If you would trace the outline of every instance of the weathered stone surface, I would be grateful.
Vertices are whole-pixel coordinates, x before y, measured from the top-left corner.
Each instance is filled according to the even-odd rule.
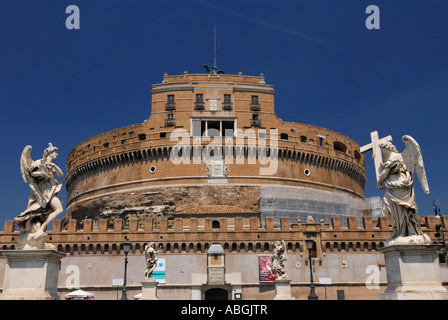
[[[154,227],[158,227],[159,222],[162,217],[168,218],[168,227],[171,227],[176,212],[191,208],[200,206],[223,205],[228,204],[231,198],[239,207],[250,210],[258,211],[259,187],[251,186],[222,186],[206,185],[204,186],[172,187],[153,189],[136,192],[132,192],[109,195],[104,196],[80,203],[72,210],[67,213],[64,224],[70,219],[75,219],[81,222],[83,219],[92,219],[94,224],[94,228],[98,228],[98,219],[107,219],[111,227],[115,219],[123,219],[123,227],[127,230],[129,219],[136,218],[140,220],[147,218],[152,218],[154,222]]]

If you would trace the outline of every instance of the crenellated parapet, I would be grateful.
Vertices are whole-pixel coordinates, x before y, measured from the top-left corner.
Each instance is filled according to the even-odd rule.
[[[381,217],[374,223],[373,217],[364,217],[360,220],[355,217],[347,217],[347,227],[342,226],[342,217],[332,217],[332,224],[313,222],[289,224],[288,218],[282,218],[278,224],[274,224],[274,219],[270,217],[266,218],[263,225],[258,217],[248,218],[175,218],[172,227],[168,227],[168,219],[162,218],[156,226],[152,218],[147,218],[143,220],[131,219],[125,224],[122,219],[115,219],[111,224],[105,218],[95,222],[89,218],[80,222],[71,218],[63,228],[61,219],[53,222],[52,229],[48,231],[49,238],[48,242],[57,246],[58,250],[71,255],[102,254],[121,254],[121,245],[126,235],[133,244],[133,254],[142,254],[145,246],[150,242],[156,242],[161,253],[168,254],[197,254],[206,253],[210,245],[217,243],[222,245],[226,253],[232,254],[239,253],[271,253],[273,242],[277,240],[284,240],[287,245],[288,251],[300,253],[306,251],[305,239],[309,237],[316,242],[316,249],[315,256],[319,257],[324,253],[343,252],[360,253],[375,252],[384,245],[386,240],[391,234],[390,224],[386,217]],[[15,248],[19,234],[12,221],[5,221],[4,228],[0,233],[0,240],[3,250]],[[423,231],[435,240],[434,234],[437,221],[433,216],[419,217]],[[443,217],[447,225],[448,217]]]

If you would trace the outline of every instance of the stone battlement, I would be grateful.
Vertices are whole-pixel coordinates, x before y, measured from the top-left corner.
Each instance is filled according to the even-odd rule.
[[[220,74],[216,75],[210,74],[190,74],[186,71],[181,75],[168,75],[166,72],[163,76],[163,83],[203,82],[229,82],[251,84],[265,84],[265,78],[263,74],[256,76],[243,75],[241,72],[236,75],[234,74]]]
[[[175,253],[206,253],[209,246],[215,243],[221,244],[227,253],[262,253],[271,252],[273,242],[277,240],[284,240],[290,252],[306,252],[305,240],[308,236],[316,242],[316,257],[327,252],[341,251],[354,252],[375,251],[384,246],[385,241],[391,234],[390,224],[386,217],[380,217],[375,225],[372,217],[363,217],[360,222],[356,217],[347,217],[347,227],[342,227],[342,217],[333,217],[331,226],[327,223],[312,222],[289,224],[288,218],[282,218],[279,225],[275,225],[273,217],[267,217],[262,228],[259,217],[245,218],[175,218],[171,227],[168,226],[168,219],[162,218],[156,228],[152,218],[147,218],[142,221],[138,219],[129,219],[126,224],[122,219],[117,219],[111,224],[105,219],[101,219],[96,223],[88,218],[80,223],[74,219],[70,219],[63,227],[62,220],[54,220],[52,229],[47,232],[49,236],[48,242],[57,246],[59,251],[74,255],[79,254],[119,254],[125,235],[133,244],[133,254],[143,254],[144,246],[150,242],[155,242],[162,253],[170,254]],[[9,220],[4,222],[4,229],[0,233],[0,238],[3,250],[15,248],[19,232],[15,230],[14,222]],[[438,220],[431,216],[420,217],[422,228],[431,238],[435,240],[434,231]],[[446,225],[448,223],[448,217],[444,217]]]

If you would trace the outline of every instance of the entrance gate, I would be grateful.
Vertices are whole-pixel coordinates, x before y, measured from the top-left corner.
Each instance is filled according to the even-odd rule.
[[[227,290],[219,288],[212,288],[205,291],[204,296],[205,300],[228,300],[229,298],[228,296],[229,294]]]

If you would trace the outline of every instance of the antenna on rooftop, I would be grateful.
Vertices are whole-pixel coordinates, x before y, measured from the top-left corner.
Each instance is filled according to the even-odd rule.
[[[213,74],[215,75],[225,73],[223,70],[218,70],[216,59],[216,25],[214,25],[214,63],[210,68],[209,66],[204,64],[203,66],[207,71],[209,74]]]
[[[214,65],[217,65],[216,60],[216,23],[214,26]]]

